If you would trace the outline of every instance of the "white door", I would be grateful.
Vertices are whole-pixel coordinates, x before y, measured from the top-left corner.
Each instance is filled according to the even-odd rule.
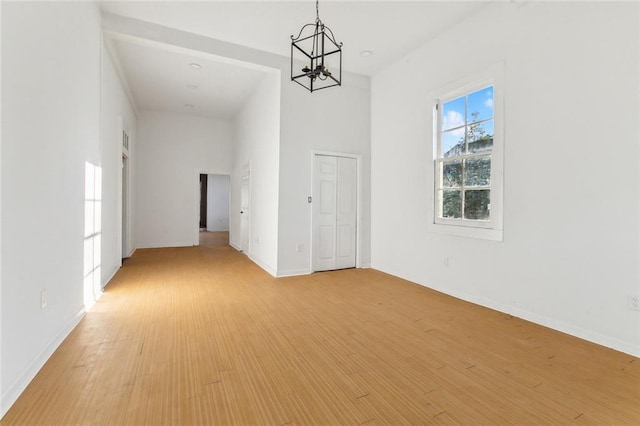
[[[314,159],[313,218],[313,271],[320,271],[355,267],[356,261],[356,193],[357,175],[356,160],[352,158],[316,155]]]
[[[240,226],[241,228],[241,248],[244,253],[248,254],[249,250],[250,226],[249,218],[250,210],[250,167],[248,163],[242,167],[241,196]]]
[[[353,268],[356,264],[356,221],[357,217],[356,213],[357,173],[356,159],[352,158],[338,157],[337,201],[336,228],[337,234],[336,238],[337,242],[336,247],[336,269]]]

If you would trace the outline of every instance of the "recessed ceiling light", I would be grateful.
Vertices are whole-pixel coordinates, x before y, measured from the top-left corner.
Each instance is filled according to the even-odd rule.
[[[198,86],[193,84],[189,84],[188,86],[187,84],[187,88],[191,89],[192,90],[198,89],[197,88]]]
[[[190,63],[189,66],[193,69],[200,69],[203,67],[200,64],[196,63]]]
[[[193,109],[194,107],[194,105],[192,104],[185,104],[185,106],[184,104],[185,108],[189,109]]]
[[[360,52],[360,55],[364,57],[368,57],[372,55],[374,53],[370,50],[364,50]]]

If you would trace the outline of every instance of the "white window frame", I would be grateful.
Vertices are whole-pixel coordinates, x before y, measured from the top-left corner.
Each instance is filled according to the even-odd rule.
[[[429,221],[429,231],[438,233],[497,241],[503,241],[503,199],[504,177],[504,79],[503,63],[491,67],[483,72],[454,82],[433,92],[430,96],[433,100],[432,171],[430,175],[432,182],[431,205]],[[494,96],[494,132],[493,147],[491,152],[490,219],[486,221],[457,218],[438,218],[439,202],[438,196],[439,184],[439,169],[438,165],[442,120],[442,105],[448,101],[474,92],[488,86],[493,86]]]

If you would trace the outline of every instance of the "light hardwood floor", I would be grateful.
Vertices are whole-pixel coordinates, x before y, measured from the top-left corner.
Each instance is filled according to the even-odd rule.
[[[225,235],[207,235],[200,247],[137,250],[107,287],[105,294],[55,353],[4,418],[1,425],[88,424],[131,425],[251,424],[312,424],[335,425],[376,424],[640,424],[640,360],[513,317],[458,300],[374,270],[344,270],[276,280],[226,244]]]

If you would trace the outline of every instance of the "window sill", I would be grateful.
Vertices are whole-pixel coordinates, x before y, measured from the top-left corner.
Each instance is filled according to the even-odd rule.
[[[503,230],[486,228],[481,228],[443,224],[430,223],[428,227],[428,232],[471,238],[503,242]]]

